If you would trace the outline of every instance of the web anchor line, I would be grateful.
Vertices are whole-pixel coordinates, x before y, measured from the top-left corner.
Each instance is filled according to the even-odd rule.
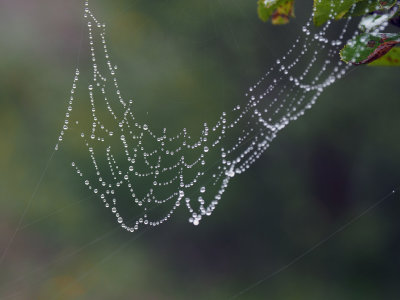
[[[351,67],[338,59],[338,53],[346,37],[351,39],[350,26],[351,18],[346,19],[339,32],[332,38],[328,38],[328,31],[333,26],[331,20],[319,29],[312,26],[312,15],[291,47],[245,94],[246,102],[220,114],[219,118],[212,124],[204,123],[200,132],[193,134],[184,128],[175,134],[170,134],[165,127],[160,133],[150,125],[136,121],[134,101],[126,99],[119,87],[117,75],[118,67],[112,63],[106,36],[106,25],[98,20],[86,0],[84,12],[87,28],[92,72],[88,83],[84,85],[85,97],[78,96],[77,87],[82,83],[80,69],[76,69],[63,126],[55,150],[59,149],[69,133],[74,134],[87,151],[90,167],[84,162],[73,161],[71,165],[88,189],[109,208],[119,224],[127,231],[135,232],[142,226],[156,226],[168,221],[179,207],[185,207],[189,213],[189,222],[197,226],[203,218],[211,215],[219,203],[232,178],[247,171],[263,154],[282,129],[300,117],[313,106],[324,90],[346,74]],[[76,103],[88,97],[90,118],[83,123],[73,109]],[[132,226],[123,220],[128,217],[123,210],[127,203],[136,211],[142,212]],[[161,216],[154,213],[153,207],[158,205],[163,212]]]
[[[355,223],[364,216],[390,198],[396,193],[397,193],[399,189],[396,189],[391,192],[368,207],[355,217],[341,226],[333,232],[315,244],[307,250],[298,256],[293,259],[288,263],[278,269],[270,274],[252,284],[228,299],[234,300],[238,298],[244,294],[255,288],[266,281],[276,276],[282,272],[286,270],[295,264],[318,248],[326,243],[340,233]]]

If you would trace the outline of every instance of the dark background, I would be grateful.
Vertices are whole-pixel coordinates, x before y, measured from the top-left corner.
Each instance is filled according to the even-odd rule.
[[[87,64],[86,51],[78,55],[82,20],[82,1],[2,0],[0,4],[0,106],[0,251],[7,246],[15,231],[19,229],[0,266],[0,299],[227,299],[278,270],[400,186],[400,130],[399,68],[359,67],[327,89],[312,110],[282,131],[266,153],[245,175],[234,178],[216,211],[197,227],[189,225],[186,214],[178,214],[168,223],[153,229],[131,234],[124,232],[96,198],[92,197],[71,169],[70,161],[78,153],[56,152],[41,180],[41,175],[56,142],[78,57],[80,66]],[[256,0],[91,1],[91,5],[99,18],[107,23],[108,40],[114,63],[118,64],[121,89],[134,98],[137,111],[148,118],[149,123],[168,124],[169,128],[196,127],[206,118],[212,120],[221,112],[245,101],[244,93],[278,57],[284,54],[299,33],[311,10],[311,1],[298,3],[296,10],[297,18],[288,25],[277,27],[260,22],[256,13]],[[240,299],[399,299],[400,236],[399,195],[395,194],[288,268],[241,295]],[[25,212],[22,224],[18,227],[20,217]],[[31,202],[38,181],[39,187]]]

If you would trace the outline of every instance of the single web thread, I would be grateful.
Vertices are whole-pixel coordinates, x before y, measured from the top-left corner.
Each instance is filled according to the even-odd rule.
[[[82,143],[86,148],[91,166],[73,161],[71,165],[91,192],[100,198],[124,229],[131,232],[137,231],[141,226],[157,226],[167,221],[180,206],[185,207],[190,214],[189,222],[196,226],[206,216],[210,216],[216,208],[233,177],[248,170],[268,148],[279,132],[291,122],[296,120],[312,107],[325,89],[346,74],[351,66],[339,61],[337,55],[346,38],[350,38],[358,32],[349,33],[351,18],[346,19],[338,33],[332,29],[332,22],[328,20],[322,28],[317,29],[312,26],[312,16],[303,28],[301,34],[290,48],[245,94],[246,104],[236,106],[228,112],[222,112],[214,124],[203,123],[201,132],[193,135],[185,128],[175,134],[170,134],[166,128],[158,132],[149,124],[140,123],[136,119],[133,100],[125,98],[120,90],[116,73],[118,69],[111,61],[106,38],[106,25],[97,19],[85,0],[84,16],[87,22],[92,74],[86,90],[90,104],[90,129],[85,129],[72,112],[81,70],[76,70],[63,126],[55,150],[59,149],[68,130],[76,128]],[[133,223],[124,221],[126,217],[119,207],[124,205],[120,202],[128,202],[140,215]],[[332,13],[334,8],[340,1],[332,1]],[[162,209],[161,216],[155,212]]]
[[[396,193],[398,193],[398,189],[396,189],[391,192],[371,205],[363,211],[358,215],[346,223],[341,226],[333,232],[315,244],[310,248],[298,256],[293,259],[288,263],[278,269],[267,276],[255,282],[249,286],[239,292],[233,296],[228,299],[232,299],[231,300],[239,298],[239,297],[260,285],[266,281],[276,276],[298,262],[318,248],[323,245],[331,239],[355,223],[364,216],[387,200],[391,198]]]
[[[20,230],[24,229],[27,225],[23,225],[24,220],[27,214],[30,209],[34,199],[35,198],[41,184],[53,159],[58,147],[56,147],[51,153],[45,166],[39,177],[39,179],[31,196],[28,200],[20,217],[17,226],[13,232],[11,236],[1,253],[0,260],[0,266],[5,259],[7,254],[17,235]],[[81,54],[80,52],[82,44],[83,38],[83,24],[82,22],[81,34],[78,53],[77,58],[77,67],[78,69]]]

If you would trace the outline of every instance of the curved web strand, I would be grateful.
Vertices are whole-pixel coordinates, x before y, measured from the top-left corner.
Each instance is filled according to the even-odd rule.
[[[92,74],[88,84],[84,88],[87,95],[86,108],[90,117],[87,124],[82,124],[74,116],[72,110],[79,81],[80,69],[76,70],[64,123],[56,149],[60,147],[67,131],[74,127],[79,141],[86,150],[89,160],[81,163],[73,161],[72,166],[90,191],[99,197],[125,230],[135,232],[142,226],[158,226],[169,219],[180,206],[189,212],[189,222],[196,226],[206,216],[210,216],[219,203],[232,178],[243,173],[260,158],[281,130],[304,114],[306,110],[310,109],[325,89],[346,74],[350,67],[338,60],[338,53],[346,38],[351,38],[349,17],[337,31],[329,20],[321,29],[313,28],[311,17],[292,46],[247,92],[245,105],[233,107],[230,111],[222,112],[213,124],[204,123],[200,132],[192,134],[185,128],[171,136],[165,128],[159,133],[149,124],[140,123],[136,120],[133,100],[124,98],[117,81],[117,67],[111,61],[106,39],[106,25],[97,20],[86,0],[84,15],[87,21]],[[332,1],[332,8],[338,1]]]

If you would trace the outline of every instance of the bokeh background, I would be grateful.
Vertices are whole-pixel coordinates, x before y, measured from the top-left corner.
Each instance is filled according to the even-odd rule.
[[[214,214],[196,228],[187,222],[187,215],[179,214],[168,223],[154,229],[129,234],[120,229],[111,214],[85,188],[70,167],[71,158],[80,153],[56,152],[41,180],[41,175],[53,150],[63,118],[76,64],[87,64],[86,51],[79,54],[83,3],[77,0],[0,0],[0,141],[0,249],[2,254],[18,227],[17,232],[0,265],[0,299],[227,299],[278,270],[400,186],[400,104],[399,69],[360,67],[326,90],[312,110],[284,130],[260,160],[243,176],[236,176]],[[311,1],[298,3],[295,18],[288,26],[276,27],[260,22],[256,13],[256,0],[149,1],[141,0],[90,1],[97,16],[108,24],[108,38],[114,62],[118,65],[122,91],[135,98],[137,107],[150,121],[176,128],[195,126],[244,101],[244,92],[294,41],[311,10]],[[400,299],[400,244],[399,193],[389,197],[342,231],[288,268],[241,295],[237,299]]]

